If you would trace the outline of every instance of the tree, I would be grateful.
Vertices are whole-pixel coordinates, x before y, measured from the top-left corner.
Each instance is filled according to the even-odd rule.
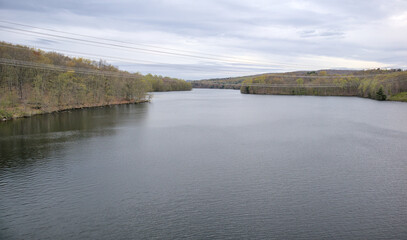
[[[385,95],[382,87],[380,87],[378,91],[376,93],[376,99],[382,101],[386,100],[387,96]]]
[[[323,76],[327,76],[327,72],[325,71],[321,71],[320,70],[319,75]]]
[[[30,99],[30,103],[31,103],[33,107],[38,109],[42,108],[44,93],[43,95],[44,83],[42,75],[38,75],[40,74],[36,75],[32,84],[32,87]]]

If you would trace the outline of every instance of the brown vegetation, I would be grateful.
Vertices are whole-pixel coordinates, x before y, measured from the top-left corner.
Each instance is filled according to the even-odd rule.
[[[131,73],[123,71],[103,61],[93,61],[82,58],[71,58],[55,52],[47,52],[22,46],[4,43],[0,43],[0,119],[7,119],[24,116],[67,109],[80,108],[125,103],[145,102],[149,99],[148,91],[168,91],[191,90],[191,84],[183,80],[149,74],[145,76],[139,73]]]

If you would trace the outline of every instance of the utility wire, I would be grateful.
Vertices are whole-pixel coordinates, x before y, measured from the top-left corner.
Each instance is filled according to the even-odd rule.
[[[54,32],[72,35],[77,36],[81,36],[83,37],[90,38],[98,40],[103,40],[112,42],[136,45],[153,48],[159,48],[157,49],[167,50],[192,54],[196,54],[205,55],[209,56],[235,60],[235,57],[228,56],[224,56],[216,54],[205,53],[196,51],[184,50],[177,49],[171,48],[165,48],[151,45],[136,43],[129,42],[117,40],[105,38],[90,36],[91,35],[78,34],[70,32],[63,31],[47,28],[43,28],[30,25],[13,22],[9,21],[1,20],[0,21],[1,22],[8,24],[32,28],[37,29]],[[252,62],[256,63],[260,63],[258,61],[254,61],[251,59],[239,58],[240,60]],[[275,63],[274,64],[280,65],[299,66],[296,64],[289,64]],[[310,65],[300,65],[303,66],[312,66]]]
[[[53,37],[67,39],[81,42],[94,43],[92,44],[104,45],[117,48],[131,50],[141,51],[146,52],[163,55],[171,55],[183,57],[198,58],[196,59],[210,60],[224,62],[226,62],[225,59],[221,59],[213,57],[207,57],[195,55],[190,54],[176,53],[160,50],[155,50],[138,47],[133,47],[112,43],[107,43],[98,41],[90,40],[86,40],[74,37],[62,36],[54,34],[46,33],[42,33],[29,30],[27,30],[11,27],[4,26],[0,25],[0,28],[13,29],[11,30],[19,31],[23,33],[31,33]],[[245,62],[234,60],[229,60],[229,62],[236,63],[245,63]],[[253,63],[258,63],[256,62],[250,62]]]
[[[138,47],[133,47],[115,43],[107,43],[99,41],[81,39],[76,37],[63,36],[54,34],[38,32],[29,30],[12,27],[8,26],[4,26],[0,25],[0,28],[12,29],[26,34],[27,32],[30,33],[52,37],[84,42],[98,44],[97,46],[104,45],[124,49],[129,49],[139,51],[147,52],[162,55],[173,55],[181,57],[185,57],[216,61],[220,62],[229,63],[252,64],[259,64],[265,66],[271,66],[275,67],[279,66],[294,67],[298,67],[298,64],[276,63],[267,63],[255,61],[247,59],[238,59],[230,57],[226,57],[219,55],[207,54],[195,55],[187,53],[178,53],[161,50],[156,50]],[[55,32],[61,32],[63,31],[52,30]],[[97,39],[104,39],[102,38],[91,37]],[[200,55],[210,55],[207,57]],[[75,35],[77,34],[70,33],[69,34]],[[114,41],[119,43],[122,41]],[[304,64],[300,66],[308,66]],[[6,21],[0,21],[1,23]],[[89,37],[85,35],[81,36]],[[37,28],[36,26],[32,28]],[[37,29],[42,29],[41,27]]]
[[[72,72],[82,74],[95,75],[106,76],[117,77],[134,78],[138,78],[141,76],[138,74],[133,74],[125,72],[117,72],[100,70],[96,70],[83,68],[63,66],[48,64],[41,63],[37,63],[26,61],[16,60],[12,59],[0,58],[0,64],[5,65],[17,67],[21,67],[37,69],[57,71],[68,72]]]
[[[91,56],[99,58],[103,58],[103,60],[119,61],[138,65],[150,66],[153,65],[162,65],[167,68],[171,68],[176,69],[185,68],[190,70],[203,71],[208,71],[199,67],[191,65],[170,64],[159,62],[144,60],[141,62],[135,59],[132,59],[117,57],[102,55],[98,55],[66,50],[62,49],[44,48],[39,49],[33,46],[31,46],[27,45],[27,47],[23,46],[15,46],[6,44],[2,44],[0,41],[0,46],[17,49],[21,49],[26,50],[28,46],[29,47],[40,50],[43,49],[51,51],[61,52],[72,53],[78,55],[78,54],[87,57]],[[245,67],[239,66],[240,69],[254,69],[250,67]],[[221,69],[217,69],[217,71],[229,72],[227,71],[229,70]],[[118,64],[121,65],[123,64]]]
[[[80,34],[69,32],[63,31],[47,28],[43,28],[25,24],[18,23],[2,20],[0,20],[0,22],[14,25],[26,27],[43,30],[60,33],[79,36],[89,38],[108,41],[121,43],[135,45],[153,48],[156,48],[164,50],[169,50],[178,52],[189,53],[198,54],[216,57],[225,57],[230,58],[227,56],[223,56],[214,54],[204,53],[196,51],[184,50],[172,48],[165,48],[157,46],[145,44],[138,43],[134,43],[130,42],[117,40],[106,38],[96,37],[88,35]],[[251,61],[252,60],[248,59],[241,58],[239,59]]]
[[[98,70],[74,67],[52,65],[50,64],[36,63],[25,61],[16,60],[12,59],[0,58],[0,65],[19,67],[34,69],[46,70],[66,72],[72,72],[76,74],[95,75],[101,76],[112,77],[124,78],[131,79],[140,79],[141,76],[138,74],[132,74],[125,72],[118,72]],[[282,84],[261,84],[251,83],[247,84],[243,83],[239,84],[220,84],[216,83],[213,85],[234,86],[240,86],[276,88],[296,87],[301,88],[333,88],[354,87],[358,87],[358,84],[354,83],[338,84],[332,83],[310,84],[304,84],[302,85],[286,83]],[[395,79],[382,81],[381,84],[385,83],[389,83],[397,81],[400,81],[400,79]],[[401,80],[407,81],[407,77]],[[297,76],[289,76],[292,77],[299,77]]]
[[[231,67],[238,68],[242,68],[242,65],[248,66],[252,66],[251,67],[247,67],[245,68],[251,69],[256,68],[267,69],[267,67],[262,67],[258,65],[251,64],[247,63],[235,62],[221,62],[221,60],[216,61],[225,65],[231,65]],[[26,33],[18,32],[11,30],[5,29],[1,29],[1,25],[0,27],[0,31],[12,32],[13,33],[22,34],[25,36],[29,35],[34,36],[40,35],[40,33],[33,33],[35,34],[30,33]],[[82,44],[91,46],[102,47],[99,45],[93,44],[85,42],[84,42],[80,44]],[[76,41],[68,40],[64,39],[64,41],[66,41],[70,42],[77,43]],[[208,63],[204,63],[202,64],[206,64]],[[266,65],[261,65],[264,66]],[[273,66],[275,67],[274,64]],[[166,64],[165,62],[164,64]],[[236,72],[235,70],[234,72]],[[38,35],[35,35],[36,34]]]
[[[320,76],[316,75],[299,75],[283,73],[274,73],[270,74],[261,74],[252,76],[248,76],[236,77],[237,78],[246,78],[251,77],[255,78],[257,76],[261,76],[266,75],[266,77],[271,77],[275,78],[279,77],[284,78],[319,78],[323,79],[338,78],[362,78],[369,77],[382,76],[390,74],[390,73],[370,74],[351,75],[353,74],[334,75]],[[230,78],[220,78],[222,79],[217,79],[197,80],[200,81],[223,81],[228,79]],[[393,73],[395,72],[390,72]]]
[[[73,71],[77,73],[91,74],[102,75],[114,76],[123,77],[123,76],[128,77],[134,77],[134,74],[129,73],[121,71],[122,72],[116,72],[100,70],[96,70],[84,68],[72,67],[56,65],[50,64],[38,63],[27,61],[18,60],[5,58],[0,58],[0,64],[12,66],[39,68],[46,70],[68,71]],[[363,78],[387,75],[389,74],[367,74],[365,75],[350,75],[328,76],[310,76],[288,75],[276,75],[271,77],[296,78],[327,78],[325,79],[334,78],[342,78],[340,77],[355,78],[359,77]],[[397,80],[390,80],[385,82],[399,81]],[[279,86],[283,84],[281,84],[274,84]],[[313,85],[311,84],[303,84],[306,85]],[[221,84],[223,85],[227,85],[229,84]],[[204,81],[209,81],[207,80],[201,80]],[[406,78],[402,80],[407,80]],[[231,85],[235,84],[230,84]]]
[[[160,54],[173,55],[185,57],[191,57],[222,62],[228,64],[240,64],[251,65],[248,63],[234,60],[228,62],[224,60],[229,58],[220,59],[212,57],[207,57],[194,55],[190,54],[176,53],[167,51],[155,50],[137,47],[131,47],[119,44],[111,43],[107,43],[99,41],[87,40],[74,37],[70,37],[53,34],[37,32],[28,30],[5,26],[0,25],[0,28],[6,28],[2,31],[10,31],[15,30],[14,34],[15,33],[26,33],[24,34],[30,33],[40,35],[44,35],[57,38],[61,38],[65,40],[69,40],[83,42],[89,45],[100,47],[100,45],[107,45],[113,47],[124,49],[129,49],[139,51],[143,51],[152,53],[156,54]],[[50,29],[37,27],[24,24],[14,23],[13,22],[0,20],[0,22],[27,27],[29,27],[49,31],[66,34],[75,34],[72,33]],[[146,62],[149,62],[153,64],[159,64],[168,66],[172,66],[169,64],[161,63],[150,61],[142,61],[145,63],[134,62],[138,60],[107,56],[93,55],[99,57],[105,57],[118,59],[133,63],[147,65]],[[108,41],[128,44],[137,45],[132,43],[120,41],[113,40],[104,38],[99,38],[91,36],[79,34],[75,35],[85,37],[96,39],[100,39]],[[297,76],[295,77],[310,78],[329,78],[335,76]],[[80,54],[84,56],[92,54],[86,54],[82,53],[74,52],[76,54]],[[219,55],[209,54],[203,54],[212,56],[223,57]],[[174,68],[179,68],[179,65],[175,65]],[[61,51],[69,52],[70,51],[65,50]],[[59,51],[61,50],[57,50],[53,49],[55,51]],[[255,63],[254,60],[250,62]],[[264,63],[260,63],[264,66]],[[283,63],[278,65],[284,65]],[[243,68],[240,65],[239,68]],[[278,66],[276,65],[270,65],[273,66]],[[250,69],[249,67],[246,68]]]

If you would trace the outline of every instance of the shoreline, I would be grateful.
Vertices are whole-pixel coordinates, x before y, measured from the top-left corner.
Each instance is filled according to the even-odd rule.
[[[406,103],[407,101],[405,100],[399,100],[391,99],[391,97],[390,97],[385,100],[380,100],[372,98],[354,95],[319,95],[301,94],[276,94],[258,93],[242,93],[240,94],[251,95],[260,95],[267,96],[265,95],[272,96],[304,96],[323,97],[352,97],[371,100],[382,102],[397,102]]]
[[[385,101],[396,102],[407,102],[407,92],[401,92],[393,95],[387,96],[388,97],[384,100],[380,100],[372,97],[356,95],[357,94],[302,94],[282,93],[283,92],[278,93],[258,92],[252,91],[254,92],[244,92],[243,93],[241,89],[223,88],[219,88],[199,87],[195,87],[193,88],[200,89],[210,89],[231,90],[239,90],[241,94],[252,95],[268,95],[273,96],[271,95],[279,96],[277,95],[284,96],[318,96],[323,97],[327,96],[340,97],[355,97],[374,100],[377,101],[382,101],[387,102]]]
[[[35,109],[39,112],[29,113],[24,113],[24,114],[20,116],[4,117],[0,119],[0,122],[6,122],[18,119],[25,118],[29,118],[34,116],[41,115],[57,113],[70,111],[86,109],[98,108],[111,107],[109,106],[124,105],[137,104],[148,103],[152,100],[149,99],[145,99],[145,100],[122,101],[117,101],[109,103],[98,104],[89,106],[78,106],[59,109],[55,109],[46,111],[41,111],[37,109]]]

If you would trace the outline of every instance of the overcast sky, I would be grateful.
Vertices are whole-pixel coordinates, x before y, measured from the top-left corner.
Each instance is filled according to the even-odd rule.
[[[203,0],[199,1],[183,0],[142,0],[138,1],[122,0],[111,1],[101,0],[76,0],[72,1],[42,0],[0,0],[0,32],[2,41],[27,45],[48,50],[56,50],[71,56],[83,56],[94,59],[102,58],[124,70],[172,76],[189,80],[218,77],[239,76],[259,73],[338,68],[362,69],[367,68],[407,68],[407,0],[340,0],[336,1],[316,0],[305,1],[293,0],[276,1],[268,0]],[[49,31],[37,28],[43,28],[96,37],[94,38]],[[48,34],[60,35],[88,40],[87,42],[52,36]],[[89,41],[109,43],[110,45],[90,44]],[[101,38],[114,40],[122,42],[110,42]],[[15,25],[11,23],[25,24],[29,26]],[[125,48],[111,45],[124,45]]]

